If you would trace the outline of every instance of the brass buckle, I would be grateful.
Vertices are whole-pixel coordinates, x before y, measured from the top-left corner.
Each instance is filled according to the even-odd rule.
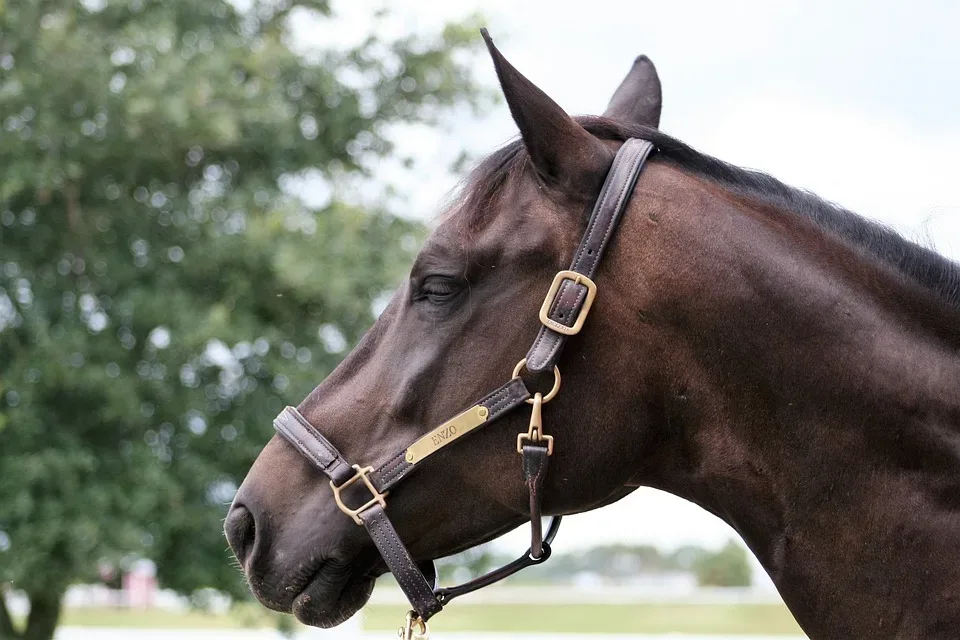
[[[559,333],[570,336],[579,333],[593,304],[597,291],[597,286],[591,279],[584,275],[570,270],[563,270],[556,274],[539,312],[539,318],[542,324]],[[569,326],[558,322],[549,317],[550,310],[554,303],[557,294],[562,284],[565,280],[570,280],[577,284],[584,285],[587,289],[586,297],[573,325]]]
[[[546,401],[541,393],[537,392],[533,397],[531,416],[528,431],[519,433],[517,437],[517,452],[522,455],[523,441],[527,441],[540,443],[547,442],[547,455],[551,456],[553,452],[553,436],[543,434],[542,419],[542,404]]]
[[[409,611],[406,615],[404,626],[398,630],[398,635],[401,640],[428,640],[430,634],[428,625],[422,618],[413,611]]]
[[[374,486],[367,475],[374,471],[373,466],[361,467],[358,465],[352,465],[352,468],[356,471],[355,475],[338,486],[331,480],[330,485],[333,491],[336,504],[344,513],[352,517],[357,524],[362,525],[364,524],[358,515],[375,504],[378,504],[385,509],[386,505],[385,498],[389,492],[380,493]],[[362,480],[364,484],[373,497],[372,499],[356,509],[350,509],[342,500],[341,495],[341,491],[359,480]]]

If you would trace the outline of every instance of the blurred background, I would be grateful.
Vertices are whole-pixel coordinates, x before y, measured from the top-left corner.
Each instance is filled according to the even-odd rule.
[[[881,221],[955,259],[960,253],[956,150],[960,146],[959,5],[952,2],[702,2],[497,0],[304,0],[0,0],[0,596],[0,639],[148,638],[391,637],[406,606],[387,578],[364,613],[332,633],[311,632],[250,602],[220,530],[226,507],[256,454],[272,434],[271,420],[286,403],[295,404],[329,372],[368,328],[411,262],[443,201],[473,162],[515,134],[477,31],[486,24],[509,59],[571,113],[600,113],[637,54],[650,55],[664,83],[662,130],[724,159],[763,170]],[[690,504],[651,490],[640,490],[619,504],[566,521],[552,562],[452,605],[433,625],[441,637],[470,638],[473,632],[607,633],[722,638],[802,635],[765,575],[728,526]],[[523,532],[443,562],[444,579],[465,579],[525,547]]]

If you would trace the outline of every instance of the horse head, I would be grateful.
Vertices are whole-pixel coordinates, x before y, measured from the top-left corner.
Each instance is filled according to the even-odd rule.
[[[506,380],[538,332],[538,308],[549,284],[571,257],[620,142],[597,139],[512,66],[487,39],[496,71],[522,140],[492,154],[471,173],[458,200],[444,213],[385,310],[354,350],[298,407],[298,413],[334,444],[345,459],[375,467]],[[341,511],[328,481],[288,440],[277,435],[263,449],[237,493],[225,523],[225,532],[256,597],[269,608],[292,613],[307,624],[332,627],[356,612],[368,600],[375,578],[387,568],[367,533]],[[616,347],[630,311],[613,285],[597,301],[591,320],[564,357],[577,365],[563,376],[563,393],[543,408],[543,418],[557,444],[551,465],[560,471],[546,477],[544,514],[564,514],[594,508],[627,494],[632,460],[644,444],[625,425],[644,413],[643,403],[627,394],[599,399],[598,378],[627,380],[637,374]],[[516,411],[454,446],[437,451],[388,498],[391,520],[416,561],[426,561],[481,544],[529,520],[529,499],[517,452],[517,434],[528,431],[528,416]],[[635,126],[657,127],[660,114],[660,84],[650,60],[640,57],[615,93],[604,117]],[[525,375],[532,389],[552,382],[549,376]],[[581,446],[585,438],[603,446]]]

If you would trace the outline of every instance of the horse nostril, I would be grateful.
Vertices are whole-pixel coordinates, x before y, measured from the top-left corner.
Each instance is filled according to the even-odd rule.
[[[244,505],[237,503],[232,506],[225,520],[224,527],[225,535],[229,544],[240,563],[244,565],[254,545],[256,536],[256,524],[253,515]]]

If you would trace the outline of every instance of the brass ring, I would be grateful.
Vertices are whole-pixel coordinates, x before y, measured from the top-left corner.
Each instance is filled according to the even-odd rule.
[[[554,381],[552,389],[543,397],[541,402],[545,404],[555,397],[559,390],[561,385],[561,377],[559,369],[556,365],[553,367]],[[513,370],[512,378],[515,379],[520,377],[520,371],[526,366],[526,358],[522,358],[518,363]],[[534,402],[532,398],[528,398],[525,402],[532,405]]]

